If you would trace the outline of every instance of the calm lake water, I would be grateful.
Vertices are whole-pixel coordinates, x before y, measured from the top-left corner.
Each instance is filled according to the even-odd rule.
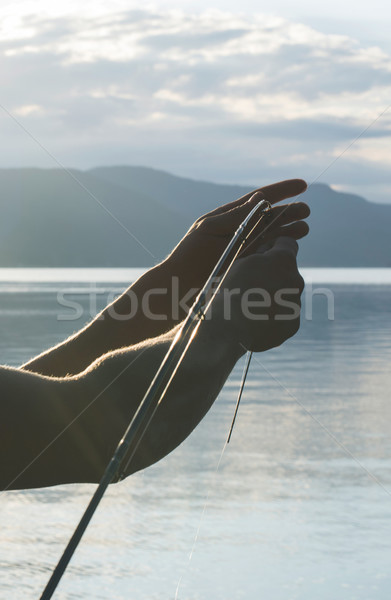
[[[304,270],[308,284],[303,309],[304,318],[299,334],[279,349],[255,355],[233,435],[217,467],[232,418],[243,365],[239,363],[210,413],[185,443],[162,462],[109,489],[55,596],[60,600],[93,599],[106,600],[210,600],[260,600],[389,600],[391,587],[391,270]],[[76,330],[139,273],[134,270],[89,272],[9,271],[0,269],[0,363],[17,366]],[[0,598],[37,599],[95,488],[87,484],[21,492],[4,492],[0,497]]]

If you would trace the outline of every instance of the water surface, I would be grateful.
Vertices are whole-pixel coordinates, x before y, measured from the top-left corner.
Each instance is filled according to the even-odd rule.
[[[179,578],[181,582],[177,597],[183,600],[223,599],[318,600],[389,600],[391,585],[391,418],[390,395],[391,328],[389,271],[378,274],[355,270],[353,282],[349,274],[319,272],[310,275],[302,328],[297,336],[278,349],[255,356],[230,445],[225,450],[217,473],[217,465],[231,422],[242,366],[238,365],[210,413],[187,441],[164,461],[110,488],[65,576],[56,596],[59,600],[94,599],[174,600]],[[0,271],[0,363],[16,366],[81,327],[87,318],[127,285],[115,274],[81,278],[79,274],[50,277],[6,276]],[[22,492],[6,492],[0,496],[0,598],[37,599],[95,486],[76,485]],[[63,299],[83,305],[83,313],[78,320],[66,319],[76,311],[63,303]],[[188,557],[199,529],[190,563]]]

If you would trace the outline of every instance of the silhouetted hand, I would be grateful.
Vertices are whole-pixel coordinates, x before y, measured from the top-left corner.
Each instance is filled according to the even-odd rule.
[[[276,238],[271,249],[261,245],[251,255],[236,261],[227,276],[212,308],[212,324],[215,320],[214,335],[225,336],[227,344],[235,343],[244,354],[244,350],[264,351],[279,345],[296,333],[300,324],[300,297],[304,287],[304,282],[297,268],[296,257],[298,249],[297,243],[292,237],[285,236]]]
[[[274,205],[285,199],[293,197],[305,191],[307,186],[303,180],[293,179],[273,184],[256,190],[197,219],[184,237],[164,263],[168,271],[179,278],[181,294],[185,295],[191,288],[201,288],[237,228],[253,207],[263,198],[267,200]],[[296,240],[306,236],[309,230],[308,225],[301,220],[308,217],[310,213],[309,206],[302,202],[296,202],[273,207],[268,223],[266,232],[262,237],[262,242],[272,242],[277,236],[289,236]],[[257,244],[250,244],[249,252],[255,252]],[[261,222],[261,231],[265,228],[265,223]]]
[[[240,199],[219,208],[199,218],[166,260],[149,270],[108,306],[86,327],[62,343],[30,361],[23,368],[40,374],[61,377],[79,373],[99,357],[116,349],[131,346],[149,338],[157,337],[173,328],[185,317],[186,311],[191,305],[191,295],[187,293],[193,289],[195,294],[202,287],[236,229],[256,203],[263,197],[273,205],[304,192],[307,186],[304,181],[296,179],[281,182],[261,188],[253,198],[254,191]],[[308,225],[301,220],[309,215],[309,207],[303,202],[273,206],[263,241],[265,251],[278,236],[289,236],[297,240],[308,234]],[[275,254],[271,254],[273,268],[265,271],[270,280],[270,287],[274,286],[275,271],[283,270],[285,262],[279,263]],[[241,255],[248,257],[238,259],[239,269],[242,260],[251,259],[260,243],[246,243],[247,250]],[[278,327],[274,336],[269,343],[276,345]],[[178,285],[174,292],[174,276]],[[259,230],[264,231],[263,219]],[[186,303],[179,302],[187,295]],[[148,311],[144,309],[146,298]],[[266,253],[262,260],[269,259]],[[287,334],[285,328],[282,337]]]

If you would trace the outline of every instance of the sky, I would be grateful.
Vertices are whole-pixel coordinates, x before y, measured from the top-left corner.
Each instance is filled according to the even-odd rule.
[[[391,202],[391,8],[388,2],[343,2],[331,0],[320,5],[306,0],[275,0],[271,3],[250,1],[165,0],[145,5],[131,1],[96,2],[71,0],[64,5],[38,0],[31,2],[3,2],[0,8],[0,69],[2,85],[0,95],[0,167],[68,167],[84,169],[102,165],[128,164],[149,166],[196,179],[258,186],[292,176],[327,183],[340,190],[359,194],[374,202]]]

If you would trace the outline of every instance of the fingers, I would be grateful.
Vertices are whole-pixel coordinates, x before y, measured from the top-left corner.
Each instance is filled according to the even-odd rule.
[[[272,230],[267,231],[263,233],[260,233],[259,238],[262,242],[274,241],[278,237],[284,236],[282,237],[288,236],[296,240],[302,239],[304,237],[309,233],[309,227],[307,223],[303,221],[296,221],[298,222],[291,223],[285,226],[278,227]]]
[[[261,188],[264,198],[272,204],[274,204],[278,202],[298,195],[302,193],[307,189],[307,185],[305,181],[300,179],[293,179],[280,182]]]
[[[307,188],[307,183],[301,179],[292,179],[290,180],[286,180],[260,188],[244,196],[235,202],[246,202],[251,199],[255,192],[261,195],[254,199],[257,203],[262,198],[268,200],[272,205],[283,200],[297,196],[304,192]]]
[[[279,206],[274,206],[268,214],[266,219],[262,219],[252,235],[250,242],[261,236],[264,240],[277,237],[282,231],[281,235],[290,235],[296,239],[299,239],[307,234],[309,230],[308,226],[301,224],[296,228],[294,227],[286,232],[284,226],[300,222],[310,216],[310,209],[308,205],[302,202],[295,203]]]
[[[247,256],[255,252],[259,252],[260,244],[264,252],[274,246],[275,237],[287,236],[292,238],[297,241],[305,237],[309,232],[309,227],[307,223],[303,221],[299,221],[282,227],[278,227],[265,233],[261,233],[248,241],[241,254],[241,258]]]
[[[272,237],[277,236],[277,237],[286,236],[290,237],[297,241],[297,240],[301,239],[306,236],[309,232],[309,227],[307,223],[303,221],[299,221],[286,226],[278,228],[279,229],[274,230],[270,237],[265,236],[265,239],[272,239]]]
[[[276,238],[276,232],[284,226],[296,221],[300,221],[308,217],[310,213],[308,205],[302,202],[298,202],[287,205],[273,207],[266,222],[262,220],[256,230],[253,239],[261,232],[269,238],[271,233]],[[237,228],[247,215],[250,209],[258,203],[262,197],[260,193],[255,193],[248,202],[223,214],[207,219],[203,224],[211,234],[222,236],[227,235],[232,235]],[[308,233],[308,228],[304,233],[300,233],[299,237],[302,237]],[[292,237],[297,237],[295,232]]]
[[[299,179],[293,179],[280,182],[255,190],[232,202],[226,204],[204,215],[204,217],[212,217],[220,215],[232,210],[240,207],[246,203],[251,199],[255,192],[258,192],[258,197],[252,199],[252,203],[247,206],[248,212],[260,199],[264,198],[272,204],[274,204],[282,200],[296,196],[302,193],[306,190],[307,186],[306,181]]]
[[[302,202],[298,202],[279,206],[274,206],[271,212],[269,219],[269,226],[282,226],[290,223],[295,221],[299,221],[307,218],[310,214],[310,209],[308,205]]]
[[[262,219],[249,239],[243,252],[243,256],[249,255],[252,252],[256,251],[257,243],[261,241],[264,243],[274,239],[280,236],[289,236],[297,240],[306,236],[309,231],[308,225],[301,220],[310,216],[310,209],[308,205],[302,202],[287,204],[280,206],[274,206],[268,214],[267,219]]]

